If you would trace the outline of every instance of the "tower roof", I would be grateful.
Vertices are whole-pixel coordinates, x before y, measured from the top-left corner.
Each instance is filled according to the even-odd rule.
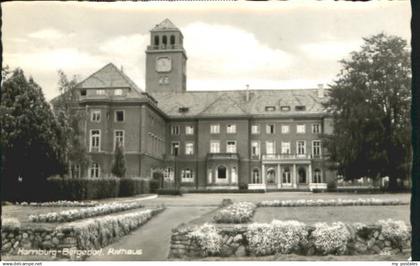
[[[167,18],[160,23],[155,26],[152,30],[152,31],[167,30],[180,30]]]

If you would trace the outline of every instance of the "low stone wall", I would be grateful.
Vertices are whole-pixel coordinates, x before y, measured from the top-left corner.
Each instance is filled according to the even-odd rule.
[[[102,248],[141,226],[149,220],[155,215],[163,211],[163,207],[150,210],[144,210],[130,213],[93,218],[62,224],[53,229],[40,227],[36,228],[22,228],[19,226],[2,228],[2,255],[29,255],[28,250],[36,251],[36,254],[44,254],[52,256],[63,257],[75,260],[82,259],[90,254],[93,250]]]
[[[320,249],[319,239],[315,239],[313,232],[317,229],[313,226],[305,225],[303,230],[307,237],[293,248],[286,252],[282,252],[272,247],[274,241],[270,241],[269,245],[259,245],[255,249],[255,238],[253,248],[249,241],[248,237],[251,224],[234,225],[220,224],[212,224],[216,229],[218,237],[203,239],[207,243],[211,242],[210,246],[205,247],[191,234],[199,227],[183,224],[172,230],[169,258],[193,258],[213,256],[231,257],[234,256],[239,257],[252,256],[273,255],[277,253],[292,253],[300,255],[326,255],[325,250]],[[349,233],[349,239],[346,243],[342,253],[336,250],[327,254],[344,255],[375,254],[391,255],[399,253],[406,249],[410,248],[410,237],[399,239],[390,237],[382,233],[382,225],[378,224],[369,225],[353,224],[344,225]],[[291,236],[291,239],[299,238],[299,236]],[[210,236],[211,232],[204,232],[206,234]],[[261,235],[261,239],[265,238]],[[261,233],[265,232],[262,229]]]

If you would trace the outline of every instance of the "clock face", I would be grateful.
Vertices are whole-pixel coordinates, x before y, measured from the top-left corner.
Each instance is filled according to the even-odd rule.
[[[171,71],[171,59],[168,57],[160,57],[156,59],[156,71],[159,72],[167,72]]]

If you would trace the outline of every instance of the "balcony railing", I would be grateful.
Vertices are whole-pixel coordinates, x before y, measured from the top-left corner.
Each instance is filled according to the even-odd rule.
[[[222,160],[231,159],[238,160],[239,158],[238,154],[236,153],[208,153],[207,155],[207,159],[210,160]]]
[[[177,49],[181,49],[183,48],[182,45],[168,44],[165,45],[163,44],[159,45],[150,45],[146,48],[149,50],[160,50]]]
[[[321,158],[318,156],[315,157],[315,156],[308,154],[266,154],[262,155],[262,160],[306,160],[316,158]]]

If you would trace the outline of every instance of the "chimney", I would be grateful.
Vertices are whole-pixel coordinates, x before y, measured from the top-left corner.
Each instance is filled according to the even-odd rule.
[[[249,84],[246,84],[246,102],[249,102],[250,98]]]
[[[120,70],[122,72],[124,72],[123,65],[121,65]]]
[[[325,91],[324,87],[324,84],[320,83],[319,85],[318,83],[318,89],[317,93],[319,98],[323,98],[324,96],[324,89]]]

